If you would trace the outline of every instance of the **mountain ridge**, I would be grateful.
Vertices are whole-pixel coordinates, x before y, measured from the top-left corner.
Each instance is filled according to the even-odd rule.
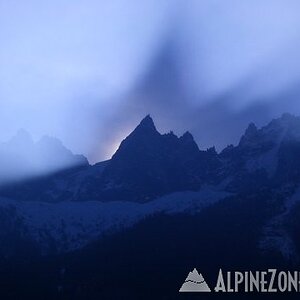
[[[300,118],[284,113],[280,118],[274,119],[265,126],[258,128],[251,122],[236,146],[229,146],[218,153],[214,147],[204,150],[200,150],[191,133],[187,132],[179,137],[172,132],[162,134],[158,132],[152,118],[148,114],[129,135],[124,139],[111,159],[105,162],[100,168],[91,166],[86,163],[80,164],[79,168],[70,169],[67,173],[63,170],[59,172],[41,179],[35,178],[26,182],[26,192],[22,185],[15,185],[11,188],[0,188],[0,195],[25,200],[30,200],[37,197],[36,186],[43,182],[42,186],[47,183],[47,190],[40,189],[38,198],[42,201],[61,201],[65,200],[78,201],[94,200],[106,202],[118,200],[122,201],[145,202],[149,201],[172,192],[188,190],[193,191],[199,190],[203,185],[217,185],[227,181],[226,189],[231,192],[240,192],[252,188],[260,188],[292,181],[295,185],[300,177],[298,170],[294,161],[299,153],[300,143]],[[56,140],[53,145],[60,144]]]
[[[299,203],[297,202],[300,186],[300,163],[298,159],[300,152],[300,117],[285,115],[260,129],[251,123],[237,146],[230,146],[218,153],[214,147],[204,150],[199,149],[191,134],[187,133],[180,137],[171,132],[164,134],[158,132],[151,117],[147,116],[127,138],[123,141],[112,159],[92,166],[85,165],[60,171],[43,177],[22,182],[0,189],[0,219],[2,226],[0,235],[5,236],[9,233],[20,243],[30,240],[36,248],[45,253],[69,251],[83,247],[99,239],[101,235],[125,229],[138,223],[144,218],[160,214],[171,215],[193,215],[211,208],[212,216],[215,207],[219,207],[223,213],[217,216],[225,222],[227,207],[236,207],[246,215],[255,202],[255,211],[261,210],[258,215],[259,220],[252,219],[260,224],[256,238],[262,248],[267,251],[277,251],[284,255],[294,255],[297,243],[291,230],[296,222]],[[238,211],[235,217],[239,220]]]

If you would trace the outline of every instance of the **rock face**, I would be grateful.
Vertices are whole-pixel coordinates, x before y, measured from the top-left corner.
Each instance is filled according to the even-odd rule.
[[[168,193],[174,191],[196,189],[201,183],[201,178],[205,173],[209,171],[206,159],[217,160],[217,155],[206,151],[200,151],[191,134],[187,132],[179,138],[171,132],[167,134],[160,134],[156,129],[151,116],[146,116],[131,134],[124,140],[106,168],[103,173],[103,189],[108,197],[112,199],[116,197],[118,192],[122,199],[135,199],[142,202],[146,201],[156,196]],[[203,160],[203,166],[202,171],[198,166]]]
[[[259,129],[252,123],[249,126],[236,147],[229,147],[223,150],[220,154],[220,158],[224,163],[223,168],[225,175],[232,177],[231,186],[235,186],[238,191],[241,187],[248,188],[253,188],[253,183],[257,188],[266,186],[283,185],[289,182],[294,184],[299,181],[299,164],[296,158],[300,153],[300,118],[287,114],[283,114],[280,118],[273,120],[267,125]]]
[[[235,192],[247,192],[254,189],[289,184],[297,184],[300,179],[300,162],[297,158],[300,154],[300,118],[285,113],[280,118],[273,120],[267,125],[259,129],[252,123],[248,127],[237,146],[229,146],[219,154],[215,151],[214,147],[204,151],[200,150],[189,131],[179,138],[171,132],[166,134],[159,134],[150,116],[145,117],[134,131],[122,142],[118,150],[107,164],[97,181],[90,181],[85,189],[90,191],[89,197],[99,201],[124,200],[139,202],[147,202],[157,197],[174,191],[195,190],[206,184],[223,184],[228,191]],[[84,199],[83,193],[79,198]]]

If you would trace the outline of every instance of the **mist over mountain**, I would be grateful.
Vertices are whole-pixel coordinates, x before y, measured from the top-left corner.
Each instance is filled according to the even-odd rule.
[[[198,298],[259,299],[299,299],[300,279],[300,60],[300,0],[253,0],[249,1],[225,0],[100,1],[96,0],[0,1],[0,300],[169,300]],[[259,293],[242,291],[252,274],[260,277],[257,284],[261,289],[270,278],[260,271],[278,270],[278,281],[290,288],[298,287],[298,292]],[[237,294],[216,292],[214,288],[220,268],[224,276],[237,271],[231,278],[231,288],[241,288]],[[212,291],[205,294],[189,294],[190,289]],[[238,284],[240,274],[244,274],[245,284]]]
[[[34,142],[30,134],[26,131],[22,129],[7,142],[0,144],[0,163],[1,167],[0,174],[0,185],[1,185],[53,173],[68,168],[77,167],[83,165],[88,165],[87,159],[81,155],[75,155],[62,144],[61,141],[53,137],[48,136],[44,136],[36,142]]]
[[[228,143],[237,141],[247,123],[254,121],[260,126],[285,111],[292,111],[299,115],[299,52],[300,45],[298,35],[300,24],[298,14],[300,4],[297,0],[284,1],[280,0],[250,1],[245,2],[212,0],[193,1],[187,5],[183,0],[172,0],[143,2],[135,0],[125,5],[123,1],[103,2],[88,0],[72,3],[55,0],[42,5],[37,0],[31,0],[16,7],[13,2],[1,3],[0,17],[1,21],[0,85],[1,97],[0,140],[8,139],[19,128],[27,128],[36,138],[48,133],[61,138],[65,145],[77,153],[83,153],[92,162],[110,158],[115,149],[114,144],[120,137],[124,138],[137,122],[148,113],[155,115],[157,128],[163,131],[173,130],[181,134],[187,128],[192,131],[197,142],[208,147],[213,143],[219,151]],[[206,126],[210,128],[200,134],[199,130]]]
[[[35,150],[40,156],[35,155],[43,164],[47,164],[57,169],[65,163],[70,167],[80,166],[78,170],[66,174],[59,172],[54,176],[50,176],[40,179],[36,177],[26,183],[26,192],[22,192],[23,185],[17,186],[3,190],[4,195],[13,196],[17,194],[24,200],[31,200],[31,197],[55,202],[61,199],[76,201],[88,200],[107,201],[122,200],[140,202],[146,202],[172,192],[189,190],[194,191],[206,185],[213,185],[226,184],[226,189],[234,191],[256,187],[271,186],[275,184],[298,180],[297,158],[300,138],[300,118],[289,114],[283,114],[280,118],[275,119],[265,126],[259,129],[252,122],[236,146],[230,145],[218,154],[214,147],[201,151],[188,131],[179,138],[172,132],[162,134],[158,132],[151,117],[147,115],[129,136],[122,141],[118,149],[111,159],[105,162],[90,166],[82,156],[74,156],[56,140],[52,138],[44,138],[35,145]],[[47,190],[39,189],[39,181],[47,182]],[[33,143],[23,137],[23,142],[28,144],[27,149],[33,148]],[[51,190],[52,197],[48,197]],[[29,156],[26,161],[33,158]],[[12,143],[17,143],[18,139]]]
[[[177,277],[187,268],[198,262],[209,276],[222,264],[244,268],[285,267],[298,266],[300,259],[299,230],[300,196],[300,118],[287,113],[260,128],[253,123],[249,124],[237,145],[230,145],[218,153],[214,147],[201,151],[189,131],[178,137],[172,132],[162,134],[157,131],[153,120],[148,114],[122,143],[111,159],[91,166],[82,156],[75,156],[56,139],[46,137],[35,144],[26,132],[22,131],[5,146],[16,156],[20,147],[27,149],[17,162],[29,162],[39,153],[43,163],[47,162],[56,168],[63,161],[71,162],[66,167],[47,175],[39,176],[2,186],[0,190],[0,239],[6,242],[0,245],[0,264],[7,269],[11,277],[2,279],[7,285],[14,284],[8,279],[27,272],[28,264],[32,264],[36,269],[36,274],[42,274],[45,268],[51,275],[43,284],[57,296],[60,292],[65,297],[81,295],[89,290],[93,295],[108,297],[108,291],[95,289],[92,282],[97,278],[112,285],[115,269],[125,276],[128,266],[137,268],[138,273],[148,274],[150,281],[158,276],[162,282],[151,293],[169,295],[167,291],[161,292],[162,285],[183,285]],[[173,282],[161,278],[161,265],[165,263],[174,265]],[[67,265],[67,270],[84,269],[80,279],[76,277],[78,273],[69,271],[64,279],[57,275]],[[123,289],[135,299],[139,299],[128,279]],[[32,296],[32,288],[26,291],[17,282],[18,290]],[[159,253],[153,258],[148,251],[154,247]],[[64,290],[52,290],[58,281]],[[33,275],[29,286],[41,279]],[[147,257],[147,263],[141,264],[143,252]],[[112,256],[115,263],[111,263],[105,258]],[[105,276],[98,273],[104,268],[107,272]],[[23,262],[12,268],[15,260]],[[118,298],[119,289],[112,293]],[[83,281],[87,285],[79,289]],[[3,294],[7,296],[8,290],[4,289]],[[148,289],[141,283],[142,290]],[[174,259],[181,256],[180,262]]]

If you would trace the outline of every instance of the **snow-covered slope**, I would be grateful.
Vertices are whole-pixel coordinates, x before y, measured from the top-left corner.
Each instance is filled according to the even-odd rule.
[[[1,198],[0,201],[0,212],[9,211],[8,217],[12,220],[16,220],[15,231],[22,231],[22,236],[35,242],[44,255],[54,250],[57,252],[66,252],[83,247],[105,233],[114,232],[132,225],[144,218],[151,215],[163,212],[167,214],[172,214],[184,212],[189,213],[195,213],[203,208],[216,202],[230,195],[230,194],[219,189],[207,186],[197,192],[180,192],[171,194],[143,204],[131,202],[115,201],[107,203],[103,203],[98,201],[74,202],[69,201],[56,203],[34,202],[24,202]]]

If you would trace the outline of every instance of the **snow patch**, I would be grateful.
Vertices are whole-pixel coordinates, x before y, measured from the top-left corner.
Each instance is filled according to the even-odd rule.
[[[39,245],[43,253],[48,253],[54,243],[57,252],[66,252],[80,248],[95,240],[104,233],[113,232],[129,227],[148,216],[163,212],[167,214],[186,213],[194,213],[198,212],[203,208],[216,202],[230,195],[229,193],[207,186],[196,192],[190,191],[173,193],[144,204],[130,202],[118,201],[104,203],[97,201],[75,202],[68,201],[56,203],[18,201],[0,198],[0,208],[14,207],[16,215],[22,219],[24,227],[27,231],[28,235]]]

